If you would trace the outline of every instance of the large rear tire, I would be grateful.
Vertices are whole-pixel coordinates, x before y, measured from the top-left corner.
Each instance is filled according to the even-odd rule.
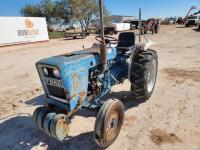
[[[157,52],[149,49],[150,50],[145,51],[141,51],[137,53],[134,57],[132,61],[130,73],[131,89],[132,92],[135,98],[139,100],[148,100],[151,96],[153,92],[155,85],[157,77],[158,63],[158,61]]]
[[[109,100],[105,102],[101,108],[96,119],[94,131],[94,137],[97,144],[101,147],[106,148],[113,144],[119,134],[124,121],[124,106],[122,102],[118,100]]]

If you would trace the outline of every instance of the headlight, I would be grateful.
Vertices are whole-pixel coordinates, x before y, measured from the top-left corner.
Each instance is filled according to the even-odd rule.
[[[53,71],[54,76],[58,78],[60,78],[60,74],[58,69],[56,67]]]
[[[44,73],[47,77],[49,73],[47,68],[43,68]]]

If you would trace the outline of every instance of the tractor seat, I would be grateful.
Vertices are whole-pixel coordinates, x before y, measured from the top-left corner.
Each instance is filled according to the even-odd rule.
[[[124,33],[120,33],[118,40],[118,44],[117,47],[116,47],[118,51],[125,52],[129,51],[133,49],[135,45],[135,33],[133,32],[122,32]]]

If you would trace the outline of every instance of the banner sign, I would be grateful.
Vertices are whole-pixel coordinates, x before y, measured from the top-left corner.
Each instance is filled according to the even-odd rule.
[[[0,47],[2,46],[6,46],[20,44],[36,42],[48,41],[49,40],[47,26],[46,19],[42,17],[0,17]]]

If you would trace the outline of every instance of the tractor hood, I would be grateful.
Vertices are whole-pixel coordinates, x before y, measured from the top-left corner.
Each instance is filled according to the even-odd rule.
[[[54,66],[60,68],[60,69],[64,67],[68,74],[76,72],[78,70],[80,70],[93,67],[101,64],[100,54],[98,50],[83,50],[79,51],[62,55],[52,57],[41,60],[38,63],[37,61],[37,65],[40,64],[51,66]],[[113,59],[116,57],[116,53],[117,53],[115,48],[110,48],[112,49],[108,49],[108,57],[107,59],[108,61]]]
[[[37,62],[36,66],[47,97],[51,99],[52,100],[54,100],[66,103],[68,106],[70,111],[74,110],[77,107],[83,103],[87,96],[88,84],[89,69],[101,64],[101,61],[99,52],[95,50],[83,50],[77,52],[61,55],[41,60],[41,61]],[[108,60],[113,60],[116,56],[116,50],[117,49],[113,48],[108,50]],[[58,73],[60,77],[56,77],[54,73],[54,72],[56,68]],[[45,68],[48,73],[45,74]]]

